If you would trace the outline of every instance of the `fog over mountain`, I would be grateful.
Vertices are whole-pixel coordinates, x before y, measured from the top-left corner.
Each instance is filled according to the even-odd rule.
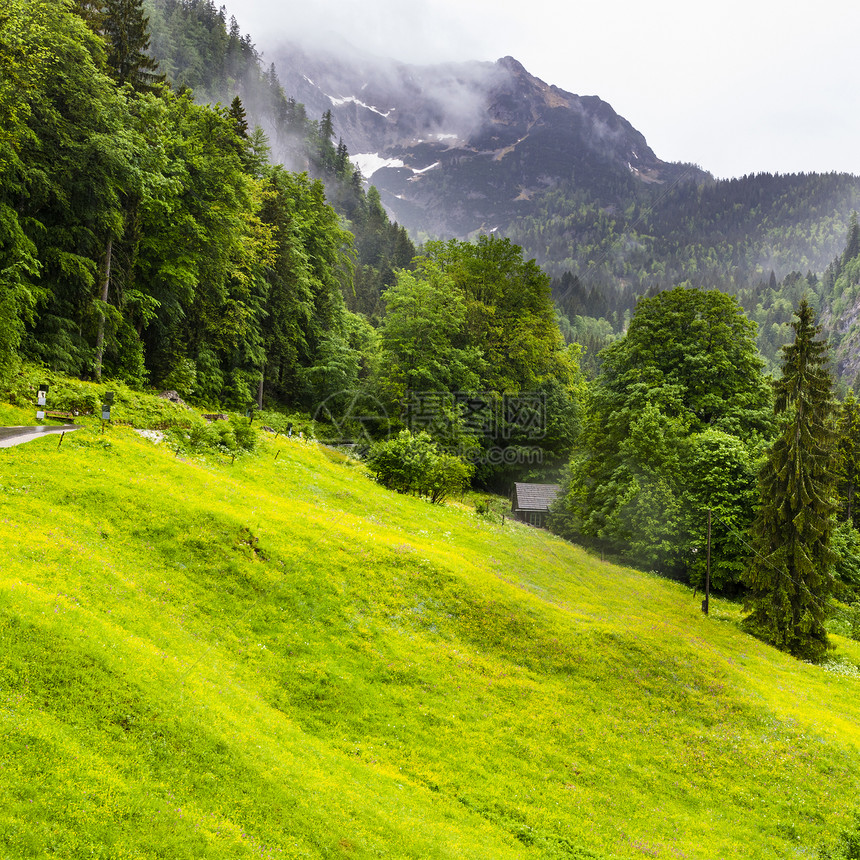
[[[526,212],[533,196],[570,179],[611,206],[614,188],[621,202],[637,184],[668,183],[705,178],[704,171],[665,162],[656,156],[643,135],[599,97],[575,95],[537,79],[511,56],[491,62],[447,63],[421,66],[381,59],[340,44],[334,49],[308,49],[295,45],[283,46],[273,58],[285,90],[306,106],[311,117],[331,111],[336,135],[342,138],[365,177],[377,186],[391,215],[415,233],[461,236],[502,229],[515,217]]]
[[[656,0],[652,3],[560,4],[554,0],[534,0],[525,6],[517,0],[410,0],[363,0],[361,4],[330,0],[299,4],[273,0],[237,0],[226,7],[252,35],[269,62],[284,41],[312,40],[315,47],[333,44],[333,32],[375,54],[415,64],[516,57],[534,75],[571,92],[601,96],[636,127],[646,132],[653,148],[666,160],[699,163],[721,178],[757,172],[860,172],[860,152],[854,143],[860,134],[860,114],[852,110],[856,87],[856,51],[848,34],[860,32],[860,5],[834,0],[821,0],[813,9],[729,0],[718,5],[693,5],[676,0]]]

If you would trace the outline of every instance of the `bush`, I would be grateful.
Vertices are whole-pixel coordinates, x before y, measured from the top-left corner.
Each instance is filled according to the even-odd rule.
[[[432,503],[439,503],[449,496],[461,494],[468,485],[474,468],[471,464],[467,464],[454,455],[440,453],[426,463],[418,483],[418,493],[427,496]]]
[[[388,488],[401,493],[411,492],[428,498],[433,503],[439,503],[449,496],[463,492],[467,486],[474,468],[457,457],[440,451],[427,433],[423,432],[416,435],[404,429],[396,437],[373,445],[367,459],[379,483]]]
[[[240,454],[255,449],[258,437],[256,430],[250,425],[247,419],[232,415],[228,421],[219,420],[208,423],[201,420],[184,430],[177,430],[172,433],[174,443],[181,449],[201,453],[209,451],[230,454]]]

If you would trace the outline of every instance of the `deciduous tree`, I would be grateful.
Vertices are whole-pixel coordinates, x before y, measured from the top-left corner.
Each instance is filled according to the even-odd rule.
[[[708,506],[720,506],[728,522],[742,530],[752,513],[744,499],[752,480],[743,463],[772,427],[769,392],[755,344],[755,329],[734,299],[719,292],[676,288],[639,301],[626,335],[601,352],[601,371],[590,390],[582,436],[571,463],[569,483],[554,525],[565,534],[594,541],[643,565],[676,572],[692,567],[691,579],[698,579],[695,550],[701,547]],[[715,552],[728,588],[738,576],[743,550],[736,542],[724,542]]]

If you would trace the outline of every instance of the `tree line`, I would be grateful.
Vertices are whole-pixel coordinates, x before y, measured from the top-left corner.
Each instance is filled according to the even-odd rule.
[[[778,376],[765,375],[765,363],[755,345],[756,328],[736,299],[718,291],[678,287],[638,301],[626,333],[601,351],[599,371],[587,390],[581,434],[577,438],[551,527],[560,534],[703,589],[707,568],[714,589],[746,599],[750,629],[800,658],[819,660],[827,651],[826,623],[833,596],[847,603],[857,600],[860,583],[860,521],[855,500],[860,452],[860,412],[852,392],[837,401],[830,348],[806,295],[800,298],[791,323],[792,338],[782,348]]]
[[[365,195],[344,152],[339,155],[324,124],[311,125],[307,135],[318,153],[333,152],[332,169],[349,178],[351,221],[345,221],[328,201],[323,180],[272,165],[268,138],[259,127],[250,128],[242,100],[235,96],[228,106],[197,104],[193,91],[169,86],[149,52],[149,23],[139,0],[67,3],[11,0],[0,14],[0,284],[1,288],[0,365],[7,370],[19,354],[58,370],[98,380],[104,374],[134,384],[171,388],[205,402],[242,406],[269,391],[275,399],[308,406],[325,393],[327,384],[355,384],[360,366],[352,357],[369,338],[370,324],[355,311],[377,308],[386,277],[393,284],[393,266],[408,266],[415,251],[404,231],[388,221],[376,195]]]

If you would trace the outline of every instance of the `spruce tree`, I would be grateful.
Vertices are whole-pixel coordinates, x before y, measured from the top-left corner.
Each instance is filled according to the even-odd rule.
[[[129,83],[137,91],[151,91],[164,81],[164,76],[157,73],[158,64],[147,52],[150,44],[149,21],[143,10],[143,0],[105,0],[103,8],[102,31],[107,47],[107,61],[114,77],[119,84]]]
[[[856,211],[852,213],[846,245],[842,258],[842,265],[845,266],[860,255],[860,225],[858,225],[858,217]]]
[[[246,112],[239,96],[235,96],[228,111],[229,116],[232,118],[236,135],[245,140],[249,140],[249,127]]]
[[[747,573],[749,619],[756,630],[775,646],[799,658],[817,660],[824,656],[828,643],[824,624],[832,580],[829,569],[833,557],[829,545],[835,507],[836,452],[835,411],[827,341],[815,340],[822,328],[815,325],[814,312],[804,297],[796,310],[795,341],[783,347],[782,377],[775,384],[775,411],[782,424],[759,476],[760,506],[753,528],[756,550]]]

